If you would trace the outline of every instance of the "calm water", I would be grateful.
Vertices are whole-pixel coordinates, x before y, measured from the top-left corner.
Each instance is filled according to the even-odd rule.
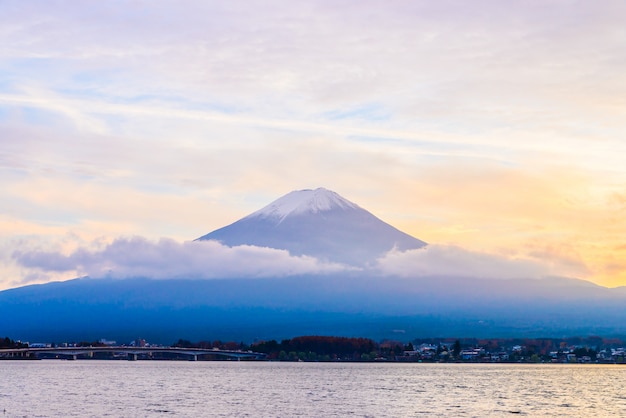
[[[626,416],[626,367],[589,365],[512,365],[304,363],[236,362],[80,361],[43,360],[39,361],[0,361],[0,417],[41,417],[82,416],[138,417],[161,416],[191,417],[214,416],[286,417],[303,416],[410,417],[414,416],[477,417],[491,416],[564,417],[595,417]]]

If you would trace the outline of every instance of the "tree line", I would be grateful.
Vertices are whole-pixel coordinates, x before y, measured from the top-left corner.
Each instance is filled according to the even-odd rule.
[[[274,340],[259,342],[251,345],[250,348],[253,351],[267,354],[269,359],[298,361],[324,361],[341,359],[348,360],[367,360],[375,358],[378,354],[379,345],[371,339],[328,336],[302,336],[283,340],[280,343]]]
[[[500,360],[509,362],[526,361],[552,361],[551,352],[559,354],[567,353],[574,354],[577,358],[588,357],[594,362],[601,347],[624,347],[624,341],[618,338],[604,338],[596,336],[564,338],[560,339],[544,338],[498,338],[488,339],[466,338],[433,338],[415,339],[407,343],[389,340],[379,342],[366,338],[357,338],[330,336],[300,336],[289,339],[261,341],[248,345],[244,343],[213,341],[203,341],[196,343],[181,339],[173,345],[181,347],[216,348],[230,350],[249,350],[266,354],[268,360],[289,361],[417,361],[474,361],[487,360],[495,353],[507,355]],[[480,354],[471,358],[465,358],[463,350],[480,350]]]
[[[17,342],[13,340],[8,337],[3,338],[5,339],[0,339],[0,349],[6,349],[23,348],[27,348],[29,344],[25,344],[19,341]]]

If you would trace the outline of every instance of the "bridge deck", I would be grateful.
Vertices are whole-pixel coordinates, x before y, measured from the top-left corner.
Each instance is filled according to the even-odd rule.
[[[189,356],[195,359],[199,356],[206,355],[215,355],[238,358],[251,358],[260,359],[265,358],[266,354],[249,351],[209,349],[175,347],[139,347],[117,346],[108,346],[104,347],[41,347],[10,349],[0,349],[0,358],[15,357],[15,356],[24,357],[46,353],[57,354],[75,357],[79,355],[91,354],[100,352],[109,353],[126,353],[130,355],[136,356],[140,354],[163,353],[179,354]]]

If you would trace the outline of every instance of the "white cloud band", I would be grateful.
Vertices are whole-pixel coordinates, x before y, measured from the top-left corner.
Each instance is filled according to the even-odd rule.
[[[181,243],[166,237],[154,242],[141,237],[131,238],[118,238],[111,243],[99,248],[80,248],[67,255],[57,251],[27,250],[18,250],[13,253],[13,259],[24,268],[52,272],[67,272],[80,276],[121,278],[136,277],[144,277],[157,279],[180,278],[190,278],[194,279],[280,277],[284,276],[315,273],[320,274],[342,271],[349,268],[338,264],[323,263],[312,257],[304,256],[291,256],[287,251],[253,246],[227,247],[215,241],[194,241]]]

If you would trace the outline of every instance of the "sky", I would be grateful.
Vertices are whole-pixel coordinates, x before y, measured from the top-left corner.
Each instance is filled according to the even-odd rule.
[[[1,0],[0,13],[0,289],[113,271],[111,266],[140,274],[150,260],[179,260],[157,270],[169,273],[181,259],[212,277],[224,273],[225,259],[243,260],[245,275],[337,271],[337,266],[275,250],[248,248],[231,249],[212,244],[190,244],[191,240],[233,222],[293,190],[321,187],[331,189],[397,228],[431,244],[427,253],[389,254],[380,264],[393,272],[424,265],[424,259],[464,272],[466,265],[490,265],[487,276],[508,272],[576,277],[609,287],[626,285],[626,31],[626,3],[617,0],[579,1],[366,1],[114,1]],[[247,271],[252,260],[266,272]],[[203,251],[213,254],[204,265]]]

